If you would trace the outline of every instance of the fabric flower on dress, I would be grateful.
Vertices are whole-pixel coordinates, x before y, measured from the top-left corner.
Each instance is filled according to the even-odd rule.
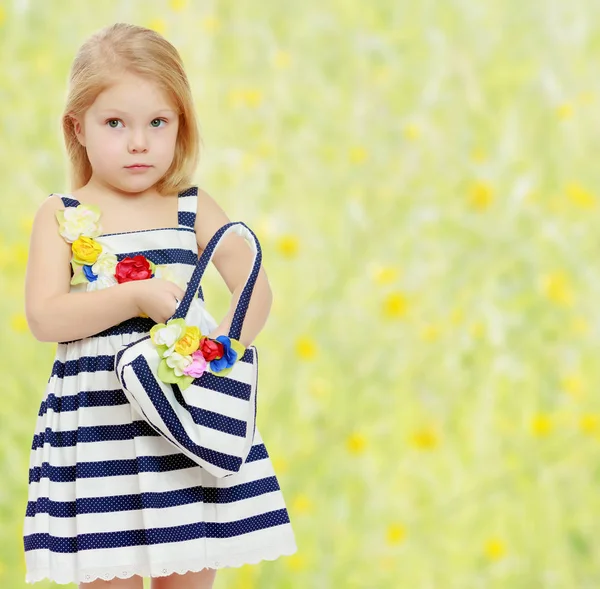
[[[56,211],[55,215],[59,223],[59,232],[69,244],[75,242],[79,237],[84,236],[91,238],[96,237],[101,233],[100,217],[101,213],[100,209],[95,205],[87,205],[81,204],[76,207],[68,207],[62,210]]]
[[[118,263],[115,269],[115,277],[119,283],[123,283],[132,281],[148,279],[152,277],[154,272],[154,264],[142,255],[135,255],[137,256],[125,258]]]
[[[59,233],[71,246],[72,251],[71,264],[73,274],[71,280],[73,286],[85,284],[87,291],[93,291],[114,286],[120,283],[151,278],[154,276],[155,264],[141,255],[127,258],[119,262],[116,255],[108,250],[107,246],[93,238],[101,236],[100,209],[95,205],[85,205],[81,204],[76,207],[68,207],[55,213],[57,219],[59,223]]]
[[[97,259],[102,252],[102,245],[90,237],[84,236],[82,235],[74,241],[72,245],[73,261],[77,264],[82,264],[82,265],[95,263]]]

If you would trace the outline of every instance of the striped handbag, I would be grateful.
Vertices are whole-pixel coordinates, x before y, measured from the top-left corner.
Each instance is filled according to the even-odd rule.
[[[180,451],[217,478],[229,476],[238,472],[249,454],[253,441],[256,423],[258,359],[256,347],[252,345],[246,349],[238,342],[253,289],[259,273],[262,258],[261,247],[255,235],[243,222],[233,222],[225,225],[215,233],[200,258],[189,282],[184,297],[173,316],[164,324],[155,325],[149,335],[122,347],[116,355],[115,366],[116,375],[129,402],[150,425]],[[228,335],[213,339],[206,337],[217,325],[206,309],[202,298],[196,296],[203,275],[220,241],[230,232],[235,232],[250,242],[254,253],[253,265],[238,302]]]

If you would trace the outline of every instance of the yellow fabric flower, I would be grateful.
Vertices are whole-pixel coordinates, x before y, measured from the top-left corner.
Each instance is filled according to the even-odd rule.
[[[183,356],[190,355],[198,349],[202,335],[198,327],[196,326],[188,326],[184,335],[175,345],[175,351]]]
[[[84,236],[81,236],[75,240],[72,245],[73,259],[76,263],[88,265],[94,264],[102,252],[102,246],[92,238]]]

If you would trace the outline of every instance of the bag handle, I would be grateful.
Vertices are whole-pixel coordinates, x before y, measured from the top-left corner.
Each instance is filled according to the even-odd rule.
[[[234,232],[243,237],[250,243],[254,252],[254,258],[252,268],[237,304],[228,335],[231,339],[239,340],[241,333],[242,327],[249,304],[253,289],[257,279],[262,261],[262,253],[260,244],[255,234],[242,222],[231,222],[220,228],[213,236],[198,261],[195,269],[189,282],[183,299],[171,319],[186,318],[190,305],[200,288],[200,283],[205,271],[213,257],[216,248],[227,234]]]

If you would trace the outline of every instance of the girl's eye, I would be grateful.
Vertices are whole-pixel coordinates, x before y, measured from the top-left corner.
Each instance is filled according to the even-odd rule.
[[[158,125],[153,125],[153,123],[158,122],[158,123],[162,122],[166,123],[167,122],[163,119],[154,119],[151,123],[153,127],[158,128]]]
[[[110,124],[116,122],[116,123],[120,122],[119,119],[109,119],[107,122],[111,128],[117,128],[117,126]]]

